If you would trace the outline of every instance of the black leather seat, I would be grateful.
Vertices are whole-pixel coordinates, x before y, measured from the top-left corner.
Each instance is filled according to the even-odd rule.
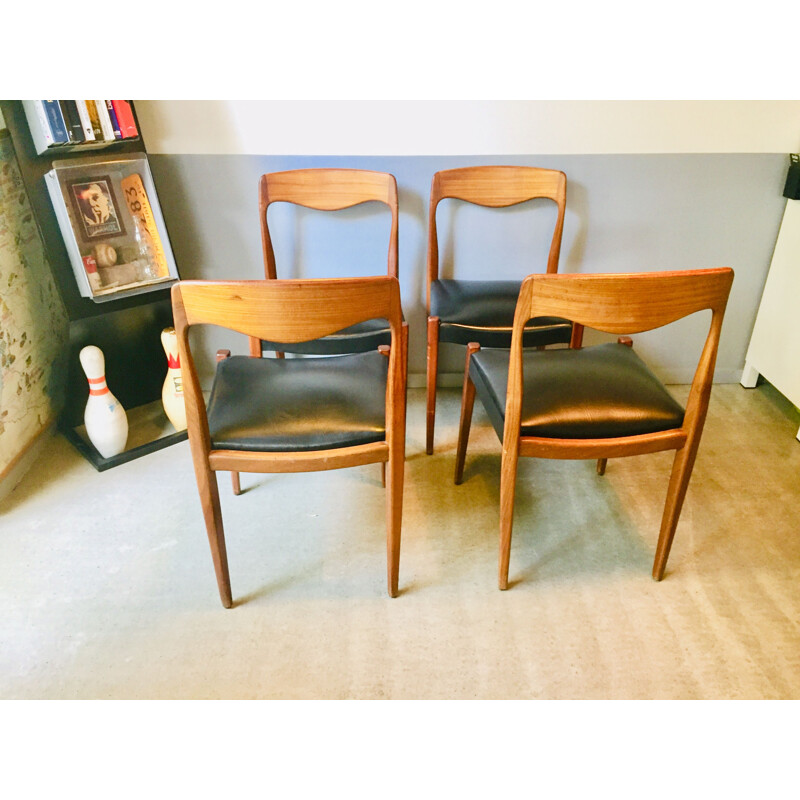
[[[523,351],[523,388],[520,435],[565,439],[596,439],[646,434],[678,428],[683,424],[684,410],[631,347],[621,344],[610,343],[579,349]],[[499,438],[503,439],[509,360],[509,351],[488,349],[475,352],[470,359],[470,376]]]
[[[207,412],[212,449],[270,452],[301,452],[345,447],[385,441],[385,395],[388,359],[377,351],[366,353],[325,358],[275,359],[235,356],[219,361]],[[247,405],[241,402],[242,397],[247,397]]]
[[[439,318],[439,341],[466,345],[476,341],[485,347],[509,347],[515,309],[522,281],[474,281],[447,279],[431,281],[430,315]],[[572,332],[572,322],[558,317],[541,317],[530,321],[527,327],[523,346],[529,347],[563,343],[569,344]]]

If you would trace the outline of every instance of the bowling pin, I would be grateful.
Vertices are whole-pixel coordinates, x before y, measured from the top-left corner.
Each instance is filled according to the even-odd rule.
[[[83,348],[78,355],[89,384],[89,395],[84,416],[84,422],[89,440],[105,459],[124,451],[128,434],[128,423],[125,411],[117,399],[110,391],[106,383],[104,355],[98,347],[91,345]]]
[[[168,364],[168,371],[162,389],[162,400],[165,412],[168,418],[177,431],[181,431],[187,428],[185,405],[182,384],[182,375],[180,365],[180,357],[175,329],[171,327],[164,329],[161,333],[161,341],[167,356]]]

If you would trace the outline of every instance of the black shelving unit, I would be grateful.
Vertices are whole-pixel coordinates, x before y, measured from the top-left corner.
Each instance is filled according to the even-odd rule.
[[[69,320],[69,341],[65,356],[66,376],[64,407],[59,417],[59,428],[78,450],[100,472],[186,439],[186,431],[168,434],[131,448],[109,459],[104,458],[82,438],[77,430],[83,423],[83,415],[88,396],[88,385],[77,355],[83,347],[90,344],[99,346],[106,357],[106,375],[109,388],[128,412],[159,400],[167,370],[167,361],[160,339],[161,329],[173,325],[169,287],[100,303],[80,295],[67,252],[44,180],[54,161],[100,154],[117,155],[147,151],[141,135],[100,145],[65,145],[37,154],[21,101],[0,101],[0,108],[13,141],[23,180],[42,235],[46,255]],[[137,128],[141,131],[135,108],[132,103]]]

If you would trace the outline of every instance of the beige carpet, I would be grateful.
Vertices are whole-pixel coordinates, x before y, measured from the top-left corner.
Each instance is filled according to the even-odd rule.
[[[0,512],[0,698],[732,698],[800,698],[800,470],[799,413],[767,384],[753,391],[726,384],[715,387],[703,443],[663,583],[653,583],[650,573],[670,464],[669,453],[610,461],[606,476],[596,476],[593,462],[521,461],[508,592],[497,590],[499,443],[478,405],[463,486],[454,487],[452,477],[459,395],[455,389],[441,391],[435,456],[424,455],[424,391],[410,390],[404,523],[399,599],[388,599],[385,587],[384,495],[377,466],[305,475],[243,475],[244,495],[233,497],[227,475],[220,476],[235,608],[224,611],[219,601],[186,442],[100,474],[57,436]],[[681,401],[687,387],[672,387]]]

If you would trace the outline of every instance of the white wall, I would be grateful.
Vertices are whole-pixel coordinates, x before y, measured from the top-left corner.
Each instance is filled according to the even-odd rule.
[[[155,154],[304,155],[433,155],[722,153],[787,153],[800,151],[800,101],[338,101],[246,100],[216,101],[139,101],[135,102],[148,151]]]

